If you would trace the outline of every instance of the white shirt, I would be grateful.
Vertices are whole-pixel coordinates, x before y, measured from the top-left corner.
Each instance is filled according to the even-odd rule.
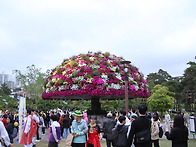
[[[3,123],[2,122],[1,120],[0,123],[0,130],[1,138],[3,138],[5,144],[8,146],[11,144],[10,141],[8,134],[5,128]],[[1,143],[0,142],[0,147],[2,147]]]
[[[31,116],[30,114],[27,118],[26,125],[24,132],[25,133],[27,134],[29,132],[31,125]]]

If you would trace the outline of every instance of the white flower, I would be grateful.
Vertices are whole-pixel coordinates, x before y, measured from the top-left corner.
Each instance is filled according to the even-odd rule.
[[[66,71],[63,71],[62,74],[65,75],[66,73]]]
[[[49,91],[49,88],[46,88],[46,93],[49,93],[50,89]]]
[[[94,61],[94,57],[90,57],[90,59],[89,57],[90,61]]]
[[[122,79],[121,76],[121,74],[119,73],[115,73],[116,75],[116,79],[117,77],[120,81]]]
[[[121,87],[119,84],[116,84],[112,83],[112,84],[108,86],[108,88],[115,89],[117,90],[122,88]]]
[[[135,87],[136,92],[139,88],[139,86],[138,85],[134,85]]]
[[[107,82],[108,78],[108,76],[104,74],[101,75],[101,76],[105,84]]]
[[[80,81],[84,80],[84,77],[82,76],[80,76],[76,78],[79,82]]]
[[[70,88],[73,90],[78,90],[78,85],[76,84],[72,84],[74,85]]]
[[[64,89],[64,86],[60,86],[59,88],[59,92],[60,91]]]
[[[52,81],[53,83],[56,82],[56,78],[53,78]]]
[[[129,81],[133,81],[133,78],[132,77],[128,77],[129,79]]]
[[[93,65],[93,64],[89,66],[93,69],[99,69],[101,67],[98,65]]]

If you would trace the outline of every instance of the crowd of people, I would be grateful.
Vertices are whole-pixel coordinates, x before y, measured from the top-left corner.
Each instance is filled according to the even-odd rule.
[[[158,113],[151,115],[151,113],[147,113],[147,105],[140,105],[137,110],[133,109],[127,114],[123,109],[118,112],[108,112],[106,120],[105,118],[101,125],[97,123],[97,116],[93,115],[92,114],[89,118],[86,111],[81,112],[80,110],[71,111],[53,110],[45,112],[43,111],[39,112],[32,109],[27,109],[23,118],[23,129],[21,138],[19,142],[21,144],[25,147],[32,147],[36,146],[36,142],[40,142],[41,136],[46,134],[45,128],[49,128],[48,147],[57,147],[61,140],[67,140],[69,135],[72,134],[72,147],[101,147],[100,140],[105,139],[107,147],[151,147],[154,143],[154,147],[159,147],[159,140],[162,135],[159,135],[164,132],[161,128],[160,118]],[[173,125],[170,124],[171,118],[168,112],[166,112],[165,117],[165,135],[168,140],[172,140],[172,147],[187,147],[188,133],[187,127],[189,123],[187,117],[188,119],[188,114],[186,111],[184,115],[180,114],[175,115]],[[10,112],[5,112],[0,123],[0,128],[1,140],[0,147],[1,147],[1,143],[6,147],[12,146],[14,138],[16,138],[18,130],[18,125],[19,119],[18,112],[16,111],[12,113]]]

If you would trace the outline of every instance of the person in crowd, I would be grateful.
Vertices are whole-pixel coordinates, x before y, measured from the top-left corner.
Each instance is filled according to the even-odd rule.
[[[46,115],[46,119],[45,124],[46,122],[45,126],[46,124],[46,128],[49,128],[50,117],[50,113],[47,111]]]
[[[50,122],[51,120],[51,124],[49,134],[49,140],[48,147],[58,147],[59,142],[60,144],[61,134],[61,130],[60,125],[58,121],[59,121],[59,117],[56,115],[51,115]]]
[[[126,146],[129,147],[132,145],[133,137],[134,137],[134,143],[135,147],[152,147],[150,131],[151,129],[151,121],[146,117],[147,111],[147,106],[145,104],[141,104],[138,108],[139,112],[139,117],[135,120],[133,121],[131,126],[131,130],[128,137]],[[135,137],[133,136],[135,135]]]
[[[43,116],[44,115],[40,115],[39,120],[40,118],[39,122],[39,126],[41,130],[43,136],[44,134],[45,136],[45,122]]]
[[[8,124],[7,121],[7,114],[4,114],[3,116],[3,120],[2,121],[5,127],[6,128]]]
[[[63,120],[65,116],[64,113],[61,117],[60,115],[59,122],[59,123],[61,127],[61,138],[63,135],[63,129],[64,131],[63,124]]]
[[[19,122],[18,111],[14,111],[13,120],[15,122]]]
[[[113,119],[112,118],[112,114],[110,111],[107,115],[107,119],[103,122],[103,133],[104,133],[103,137],[107,139],[106,140],[107,147],[111,147],[111,145],[114,147],[114,135],[112,134],[112,130],[115,126],[116,125],[116,121]]]
[[[124,110],[120,110],[120,115],[118,116],[124,116],[126,118],[126,122],[125,125],[130,126],[131,124],[130,120],[129,119],[126,115],[126,111]],[[119,120],[118,123],[120,124]]]
[[[180,114],[176,114],[178,115],[175,115],[174,119],[174,123],[173,128],[172,128],[170,133],[169,134],[169,129],[170,128],[166,127],[166,131],[165,134],[168,140],[172,140],[172,147],[186,147],[189,145],[187,144],[188,138],[188,130],[186,126],[184,124],[184,119],[182,115]]]
[[[36,142],[39,142],[40,140],[40,136],[39,131],[40,127],[43,123],[44,122],[40,121],[40,117],[38,111],[34,111],[33,116],[34,121],[35,120],[37,125],[36,134]],[[34,144],[35,144],[35,143],[34,142]]]
[[[100,132],[100,128],[98,124],[97,126],[96,120],[97,122],[97,117],[95,116],[91,116],[90,119],[90,124],[88,126],[88,139],[86,143],[87,145],[87,147],[101,147],[99,139],[103,140],[102,139],[102,136]]]
[[[69,113],[67,113],[64,118],[63,121],[63,137],[65,140],[70,132],[71,120],[69,117]]]
[[[168,129],[170,126],[170,120],[171,122],[170,113],[169,115],[168,111],[166,111],[165,116],[165,125]]]
[[[41,117],[39,118],[43,118],[42,132],[42,135],[45,135],[45,129],[47,126],[47,117],[45,112],[43,111],[41,111],[40,115]]]
[[[151,112],[148,112],[147,115],[147,119],[148,117],[151,121],[152,117]]]
[[[72,133],[74,137],[73,140],[72,147],[85,147],[86,138],[86,134],[88,130],[88,127],[86,122],[83,118],[83,113],[82,115],[81,111],[77,110],[74,112],[74,116],[75,118],[72,123],[71,130]]]
[[[23,146],[26,147],[32,147],[33,145],[33,140],[32,142],[33,136],[37,133],[35,133],[36,131],[35,130],[37,129],[36,126],[37,125],[35,120],[34,120],[32,115],[32,111],[31,109],[27,109],[26,114],[27,118],[23,131],[20,143],[21,144],[25,145]]]
[[[14,144],[13,143],[13,137],[12,136],[14,128],[13,120],[11,116],[7,117],[7,124],[8,124],[6,128],[10,141],[10,143]],[[5,147],[10,147],[8,146],[5,144],[4,143]]]
[[[83,112],[83,118],[87,123],[88,125],[88,116],[86,110]]]
[[[185,110],[184,117],[184,123],[187,128],[189,127],[190,120],[190,116],[188,112],[186,111]]]
[[[151,138],[152,142],[154,145],[154,147],[159,147],[159,126],[158,117],[159,119],[158,115],[154,114],[156,115],[153,115],[153,119],[151,129]]]
[[[136,114],[136,110],[134,109],[132,109],[132,114],[131,112],[130,118],[133,118],[135,119],[139,116]]]
[[[121,124],[116,125],[115,128],[112,129],[113,135],[114,133],[115,138],[114,143],[115,141],[114,145],[115,143],[115,147],[125,147],[126,145],[127,138],[128,126],[125,125],[126,121],[126,117],[124,116],[120,116],[118,119],[120,123]]]
[[[9,147],[13,146],[12,145],[10,141],[9,136],[4,125],[2,121],[0,121],[0,130],[1,138],[2,138],[5,145]],[[2,147],[1,140],[0,142],[0,147]]]

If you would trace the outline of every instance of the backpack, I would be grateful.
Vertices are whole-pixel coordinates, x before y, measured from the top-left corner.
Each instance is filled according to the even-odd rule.
[[[162,127],[159,127],[159,138],[162,138],[163,134],[163,130]]]
[[[120,130],[118,129],[117,128],[115,132],[114,133],[115,137],[114,142],[116,146],[126,146],[127,137],[128,127],[130,126],[124,126],[126,125],[122,126]]]
[[[13,132],[11,135],[11,136],[13,139],[17,137],[17,134],[18,132],[16,127],[14,127]]]
[[[149,129],[145,129],[147,130],[143,130],[139,132],[138,131],[135,135],[137,144],[138,143],[144,143],[150,141],[151,137],[151,133]]]

